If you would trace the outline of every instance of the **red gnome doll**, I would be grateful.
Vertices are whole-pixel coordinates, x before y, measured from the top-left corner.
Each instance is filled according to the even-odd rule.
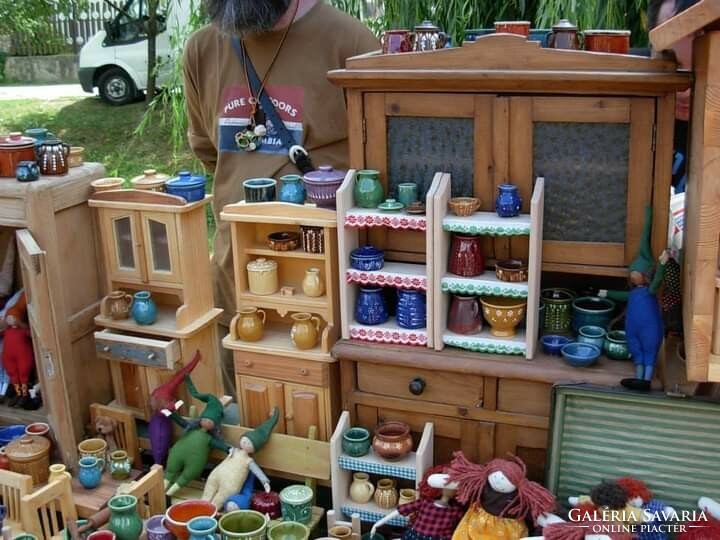
[[[27,321],[27,303],[24,290],[19,296],[13,306],[7,308],[5,319],[4,342],[2,361],[4,368],[7,372],[16,394],[9,402],[10,407],[34,408],[29,393],[30,380],[34,367],[34,358],[30,331]]]

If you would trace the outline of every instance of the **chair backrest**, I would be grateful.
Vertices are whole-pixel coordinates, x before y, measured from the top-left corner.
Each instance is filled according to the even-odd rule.
[[[65,523],[69,520],[77,520],[77,513],[74,503],[72,494],[71,479],[67,476],[62,476],[61,478],[53,482],[31,494],[22,497],[22,528],[27,532],[40,538],[49,539],[56,535],[65,528]]]
[[[20,524],[22,519],[22,500],[24,496],[32,493],[33,483],[31,476],[6,470],[0,470],[0,498],[5,506],[7,511],[6,519],[13,522]]]
[[[158,514],[164,514],[166,510],[166,501],[164,485],[164,478],[163,467],[156,464],[151,467],[150,471],[141,478],[132,482],[126,486],[118,490],[125,494],[134,495],[138,501],[137,509],[143,520]]]
[[[114,434],[118,444],[121,448],[127,452],[135,468],[141,468],[140,451],[135,420],[133,414],[124,409],[95,403],[90,405],[90,410],[91,420],[94,426],[95,421],[98,416],[106,416],[115,419],[117,424]]]

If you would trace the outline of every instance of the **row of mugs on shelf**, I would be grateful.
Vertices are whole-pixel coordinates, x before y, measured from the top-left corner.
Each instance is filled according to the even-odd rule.
[[[174,177],[159,172],[154,169],[146,169],[143,174],[132,178],[130,182],[131,189],[161,192],[165,192],[183,198],[188,203],[202,200],[205,196],[206,179],[204,175],[192,173],[188,171],[181,171]],[[90,182],[96,192],[122,189],[126,184],[125,179],[120,177],[106,177]]]
[[[320,207],[335,208],[336,200],[336,192],[342,183],[347,173],[345,170],[335,170],[331,165],[320,165],[317,170],[308,172],[302,176],[292,174],[283,176],[279,179],[281,183],[279,191],[277,187],[277,180],[270,178],[250,178],[243,182],[245,201],[250,203],[279,201],[296,204],[303,204],[307,201]]]
[[[376,505],[381,508],[390,510],[401,504],[405,504],[413,502],[417,497],[417,492],[412,489],[402,489],[398,491],[396,487],[396,480],[388,478],[383,478],[378,481],[376,486],[372,484],[367,473],[357,472],[353,474],[353,480],[349,489],[349,496],[352,501],[359,504],[366,504],[373,498]]]
[[[392,291],[392,299],[395,303],[397,324],[401,327],[407,329],[417,329],[426,328],[427,322],[426,293],[417,290],[400,288]],[[382,287],[361,287],[356,300],[354,316],[356,321],[361,324],[373,326],[385,323],[390,317],[388,306],[388,296]]]
[[[482,237],[452,233],[450,251],[448,261],[448,272],[461,277],[476,277],[485,273],[485,261],[482,249]],[[518,259],[508,259],[495,262],[495,275],[501,281],[518,283],[528,281],[528,266],[526,262]]]
[[[310,313],[296,313],[291,315],[293,322],[290,332],[290,338],[297,349],[304,350],[315,348],[320,337],[322,322],[321,318]],[[235,329],[239,339],[248,342],[260,341],[263,337],[266,318],[266,314],[264,310],[253,307],[247,307],[239,310]]]
[[[280,290],[282,295],[292,296],[294,293],[294,287],[286,287],[280,288],[278,274],[278,263],[274,260],[263,258],[258,258],[247,263],[248,283],[249,289],[252,294],[265,296],[274,294]],[[325,283],[324,278],[319,268],[313,267],[306,269],[304,277],[302,281],[302,290],[304,295],[308,297],[320,297],[324,295],[325,291]]]
[[[114,320],[123,320],[132,317],[135,322],[140,325],[151,325],[157,320],[157,307],[153,299],[151,291],[138,291],[133,296],[121,290],[115,290],[102,299],[100,309],[101,315],[108,317]]]
[[[125,450],[119,449],[109,452],[106,440],[101,438],[92,438],[81,441],[78,445],[79,460],[78,465],[78,480],[85,489],[94,489],[101,483],[103,471],[107,469],[114,480],[124,480],[130,477],[132,465],[130,457]]]
[[[371,442],[369,430],[361,427],[351,427],[343,433],[342,444],[343,452],[351,457],[358,458],[368,454],[371,447],[377,456],[388,461],[397,461],[403,458],[413,450],[413,442],[409,425],[403,422],[395,421],[380,423],[376,428]]]

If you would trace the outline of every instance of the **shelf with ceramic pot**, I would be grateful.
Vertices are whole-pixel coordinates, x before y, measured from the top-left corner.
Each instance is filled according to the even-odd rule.
[[[449,176],[445,173],[436,173],[424,199],[425,215],[416,215],[405,212],[385,212],[375,209],[357,208],[354,198],[354,189],[356,182],[356,171],[351,169],[337,192],[337,213],[339,272],[350,286],[340,287],[341,334],[344,339],[354,339],[392,344],[432,346],[434,337],[434,326],[432,305],[434,296],[432,259],[434,250],[433,235],[435,193],[442,177]],[[354,317],[356,303],[358,299],[360,286],[371,287],[388,287],[425,292],[426,314],[426,328],[417,330],[401,328],[393,318],[382,324],[374,326],[358,323]],[[409,241],[425,247],[425,258],[404,259],[394,256],[391,249],[386,250],[382,268],[375,270],[360,270],[350,266],[351,253],[365,242],[363,229],[375,228],[379,235],[392,234],[402,243],[406,234]]]
[[[255,242],[250,246],[245,248],[245,254],[254,255],[259,257],[272,258],[277,257],[281,258],[300,259],[318,260],[320,261],[324,260],[325,256],[323,253],[314,253],[305,251],[301,248],[297,248],[293,250],[283,251],[279,251],[271,249],[266,245],[259,242]]]
[[[156,320],[153,324],[139,324],[131,317],[123,319],[117,319],[101,314],[97,315],[93,320],[97,325],[102,327],[126,332],[176,338],[185,338],[195,333],[200,329],[215,321],[222,314],[222,309],[214,308],[210,310],[204,315],[194,320],[189,324],[179,327],[177,323],[178,317],[177,313],[181,308],[166,305],[158,304]]]
[[[382,509],[372,500],[367,503],[359,503],[351,499],[349,494],[354,472],[362,472],[373,475],[377,478],[393,478],[414,481],[417,489],[424,474],[433,464],[434,424],[426,421],[416,450],[397,461],[388,461],[378,456],[371,448],[368,454],[358,457],[352,457],[345,453],[342,446],[343,434],[352,426],[349,412],[343,410],[330,440],[331,479],[333,510],[342,512],[348,517],[357,512],[364,522],[375,522],[395,509]],[[407,519],[401,516],[390,524],[396,526],[407,526]]]
[[[294,312],[302,309],[321,314],[325,317],[325,312],[330,310],[330,300],[328,296],[324,294],[318,297],[311,297],[304,294],[302,290],[295,289],[292,294],[283,294],[282,290],[269,295],[259,295],[246,291],[238,295],[238,301],[243,304],[265,308],[274,309],[283,316],[290,311]]]
[[[435,197],[435,237],[434,275],[442,276],[435,284],[437,301],[434,305],[434,345],[436,350],[441,350],[447,345],[480,353],[491,354],[523,355],[530,360],[533,356],[537,345],[539,315],[544,187],[544,179],[539,177],[535,181],[533,193],[529,205],[531,213],[510,217],[500,217],[494,212],[480,211],[467,216],[449,215],[450,183],[443,181],[438,187]],[[448,270],[453,235],[474,237],[487,236],[499,238],[522,236],[528,237],[527,263],[527,281],[515,282],[500,280],[494,271],[481,267],[473,270],[480,275],[469,277],[458,276]],[[494,296],[498,299],[494,315],[488,312],[484,313],[485,327],[476,333],[463,334],[450,330],[448,326],[456,328],[457,323],[448,325],[449,314],[453,295],[460,297],[456,301],[467,301],[474,317],[470,317],[469,331],[482,320],[480,315],[484,310],[480,298],[487,300]],[[525,302],[524,315],[520,317],[518,323],[525,319],[525,329],[514,330],[506,328],[508,318],[518,319],[518,314],[513,299],[520,303]],[[488,316],[499,318],[499,326],[491,333]],[[466,297],[481,297],[473,300]]]

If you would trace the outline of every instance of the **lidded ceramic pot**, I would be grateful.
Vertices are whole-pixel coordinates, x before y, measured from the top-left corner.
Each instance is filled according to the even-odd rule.
[[[133,189],[158,191],[161,192],[165,191],[165,183],[170,177],[166,174],[159,173],[154,169],[145,169],[143,174],[132,178],[131,183]]]
[[[41,174],[46,175],[63,175],[67,173],[69,168],[69,160],[70,146],[56,138],[47,138],[41,145],[36,148],[37,159]]]
[[[32,476],[34,485],[46,483],[49,476],[49,455],[51,443],[46,437],[26,435],[11,442],[6,448],[6,454],[10,461],[10,470],[15,472]]]
[[[298,484],[286,487],[280,492],[281,512],[284,521],[293,521],[305,524],[310,522],[312,515],[312,506],[313,490],[307,486]]]
[[[205,189],[206,179],[204,175],[195,175],[187,171],[182,171],[175,177],[170,179],[165,182],[165,189],[168,193],[185,199],[187,203],[203,200],[205,196]]]
[[[336,203],[336,192],[342,183],[347,173],[345,170],[335,170],[331,165],[320,165],[317,170],[308,172],[302,177],[306,188],[308,201],[315,204],[320,207],[335,209]]]
[[[37,142],[33,138],[24,136],[19,132],[14,132],[4,136],[0,136],[0,177],[15,177],[17,166],[21,161],[36,161],[35,143]]]
[[[271,295],[278,291],[279,287],[278,276],[278,265],[276,261],[270,260],[263,258],[259,258],[248,263],[247,262],[248,281],[250,292],[257,295]]]
[[[548,48],[563,49],[579,49],[580,45],[578,35],[578,27],[567,19],[562,19],[552,27],[552,31],[548,35]]]

